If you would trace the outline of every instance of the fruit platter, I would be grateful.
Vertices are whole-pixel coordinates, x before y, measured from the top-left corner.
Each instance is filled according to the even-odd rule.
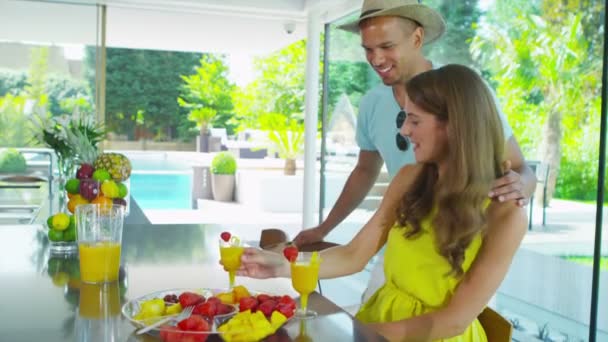
[[[275,333],[294,315],[296,308],[296,301],[288,295],[281,296],[255,292],[249,290],[243,286],[234,286],[232,290],[222,289],[173,289],[154,292],[127,302],[122,309],[123,316],[137,329],[156,324],[161,320],[165,322],[147,332],[165,342],[190,341],[206,341],[210,335],[218,335],[225,341],[253,341],[260,340]],[[185,316],[181,314],[184,309],[192,307],[192,313]]]

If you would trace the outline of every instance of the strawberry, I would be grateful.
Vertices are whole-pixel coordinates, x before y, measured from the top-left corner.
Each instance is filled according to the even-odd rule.
[[[271,296],[264,294],[259,294],[257,297],[257,299],[259,303],[263,303],[268,300],[271,300],[272,298]]]
[[[274,300],[268,300],[262,303],[258,306],[258,310],[262,312],[265,316],[270,317],[275,308],[277,304]]]
[[[182,338],[182,333],[177,327],[169,326],[163,326],[161,327],[160,336],[162,341],[169,342],[180,342]]]
[[[212,318],[217,314],[217,305],[215,302],[209,301],[204,303],[203,303],[196,306],[193,311],[193,314],[196,314]]]
[[[182,308],[186,308],[186,307],[195,305],[205,301],[204,297],[198,294],[190,292],[185,292],[179,295],[179,303],[181,304]]]
[[[295,262],[297,258],[298,254],[298,250],[296,246],[294,245],[290,245],[292,246],[285,247],[283,251],[283,253],[286,258],[289,262]]]
[[[290,307],[295,310],[296,308],[296,301],[291,297],[287,295],[285,295],[281,297],[278,303],[278,304],[282,304]]]
[[[221,303],[218,305],[217,306],[217,310],[216,315],[223,315],[228,314],[234,311],[234,307],[232,306]]]
[[[222,240],[226,241],[224,242],[229,242],[230,238],[231,238],[231,234],[228,232],[222,232],[220,236]]]
[[[276,307],[275,310],[279,312],[285,316],[285,317],[289,318],[293,316],[295,312],[295,309],[290,306],[291,305],[279,303]]]
[[[247,310],[251,310],[253,313],[257,309],[258,303],[257,299],[255,297],[251,296],[252,297],[246,297],[241,299],[239,303],[239,311],[242,312]]]
[[[215,303],[216,306],[222,303],[220,299],[214,296],[212,296],[207,299],[207,302],[210,302]]]

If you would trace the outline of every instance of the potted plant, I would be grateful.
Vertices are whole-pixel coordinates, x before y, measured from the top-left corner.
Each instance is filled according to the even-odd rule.
[[[205,107],[203,108],[198,108],[191,110],[188,116],[188,120],[195,122],[200,130],[199,143],[199,152],[209,152],[209,145],[210,135],[209,124],[217,114],[217,111],[212,108]]]
[[[285,160],[284,175],[295,175],[296,171],[296,159],[302,152],[304,147],[305,131],[304,123],[300,120],[276,113],[268,113],[260,116],[259,118],[261,129],[267,132],[267,137],[272,144],[270,150],[274,150],[280,157]]]
[[[213,159],[211,165],[211,182],[212,192],[214,200],[228,202],[232,201],[235,187],[235,174],[237,166],[235,157],[230,152],[219,152]]]

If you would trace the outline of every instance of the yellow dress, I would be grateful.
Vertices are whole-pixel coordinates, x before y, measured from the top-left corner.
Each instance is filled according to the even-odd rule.
[[[385,283],[361,308],[355,317],[366,323],[391,322],[409,318],[437,310],[447,305],[459,282],[455,277],[446,274],[450,273],[451,267],[447,260],[436,251],[435,244],[435,238],[430,219],[435,214],[431,214],[428,218],[421,222],[422,232],[415,238],[407,240],[404,236],[404,229],[396,225],[390,229],[387,240],[384,263]],[[475,320],[462,335],[438,341],[463,342],[484,342],[488,339],[479,321]],[[482,240],[481,235],[477,235],[465,251],[465,257],[462,267],[465,272],[469,269],[479,250]]]

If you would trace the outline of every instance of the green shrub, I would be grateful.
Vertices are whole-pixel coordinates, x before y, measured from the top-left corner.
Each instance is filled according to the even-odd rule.
[[[211,173],[215,174],[219,174],[230,175],[235,174],[237,165],[235,157],[231,153],[227,152],[219,152],[213,159],[211,165]]]
[[[27,167],[25,159],[21,153],[15,149],[5,149],[0,155],[0,172],[13,173],[20,173],[25,172]]]

